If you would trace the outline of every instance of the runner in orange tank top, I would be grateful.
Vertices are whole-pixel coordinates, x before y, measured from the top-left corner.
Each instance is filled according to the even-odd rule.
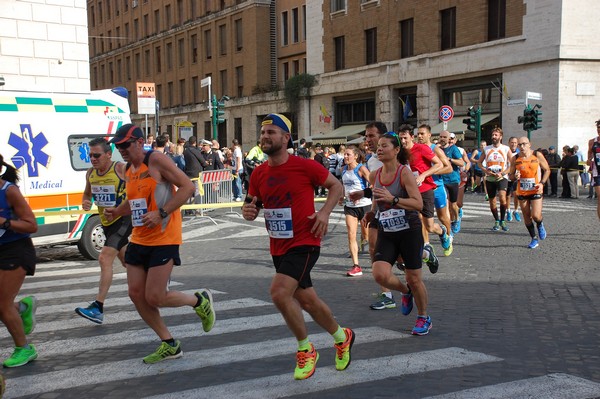
[[[152,328],[163,342],[155,352],[143,358],[144,363],[152,364],[168,359],[174,359],[182,356],[181,343],[173,338],[160,314],[160,307],[172,307],[191,306],[201,319],[204,331],[209,332],[214,325],[215,317],[211,292],[206,289],[201,289],[193,295],[168,289],[168,282],[174,265],[180,265],[179,246],[182,241],[180,208],[193,194],[195,190],[193,183],[166,155],[155,151],[145,151],[143,134],[140,128],[132,124],[127,124],[119,128],[115,136],[110,142],[115,144],[124,160],[128,162],[126,170],[126,181],[127,201],[123,201],[118,207],[107,208],[103,211],[109,221],[120,216],[131,215],[133,229],[131,242],[127,248],[125,256],[129,294],[143,320]]]
[[[542,204],[543,188],[550,175],[550,169],[546,160],[542,153],[532,151],[528,137],[522,137],[517,140],[520,152],[512,158],[510,164],[509,177],[511,181],[517,181],[517,195],[523,215],[523,220],[528,231],[531,237],[531,241],[527,248],[533,249],[539,246],[539,240],[544,240],[546,237],[546,232],[542,218]],[[535,221],[538,229],[538,236],[532,222]]]

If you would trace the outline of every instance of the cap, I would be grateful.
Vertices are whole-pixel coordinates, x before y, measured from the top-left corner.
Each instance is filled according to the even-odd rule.
[[[449,137],[453,139],[457,137],[456,136],[455,133],[450,132],[450,133]]]
[[[291,133],[291,129],[292,125],[290,120],[286,116],[279,114],[273,113],[267,115],[262,121],[261,126],[269,125],[271,124],[280,127],[283,131],[287,133]]]
[[[203,145],[207,145],[212,146],[212,142],[208,140],[204,139],[200,141],[200,145],[202,146]]]
[[[137,126],[133,124],[125,124],[118,129],[114,137],[108,142],[115,144],[120,144],[133,139],[138,139],[144,137],[142,130]]]
[[[549,150],[555,150],[555,146],[551,146],[550,145]]]

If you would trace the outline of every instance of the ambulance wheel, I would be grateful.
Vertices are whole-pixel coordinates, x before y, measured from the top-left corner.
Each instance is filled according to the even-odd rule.
[[[105,242],[105,237],[99,216],[95,215],[88,219],[83,229],[81,237],[77,244],[80,252],[85,258],[92,260],[97,260]]]

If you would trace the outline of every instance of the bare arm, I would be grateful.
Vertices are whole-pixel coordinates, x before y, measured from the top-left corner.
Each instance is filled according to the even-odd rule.
[[[92,197],[91,185],[89,179],[92,171],[92,168],[90,168],[86,173],[86,183],[82,197],[82,208],[87,211],[91,209],[92,201],[91,203]]]
[[[330,213],[336,205],[339,199],[343,194],[343,186],[337,178],[330,173],[329,174],[323,185],[328,191],[328,195],[325,203],[321,209],[309,217],[309,219],[314,219],[315,222],[310,232],[317,237],[319,237],[326,235],[328,227]]]
[[[33,233],[37,232],[38,226],[34,214],[17,186],[10,186],[6,192],[6,196],[9,204],[13,207],[14,212],[18,219],[10,219],[10,229],[18,233]],[[4,223],[7,219],[0,216],[0,224]]]
[[[442,167],[438,171],[436,174],[440,175],[452,173],[453,169],[447,157],[442,149],[437,145],[436,145],[433,150],[435,155],[439,158],[442,164]]]

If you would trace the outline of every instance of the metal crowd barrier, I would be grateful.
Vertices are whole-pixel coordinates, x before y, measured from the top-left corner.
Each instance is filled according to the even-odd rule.
[[[199,183],[201,183],[201,187],[199,187],[199,195],[202,205],[206,205],[229,204],[222,207],[229,207],[230,211],[227,213],[239,214],[232,209],[240,204],[233,202],[233,194],[232,173],[230,169],[222,169],[224,170],[203,171],[200,176]],[[199,217],[206,217],[210,219],[214,222],[215,221],[204,213],[212,211],[217,207],[221,208],[221,206],[216,206],[214,207],[199,207],[200,213]]]

